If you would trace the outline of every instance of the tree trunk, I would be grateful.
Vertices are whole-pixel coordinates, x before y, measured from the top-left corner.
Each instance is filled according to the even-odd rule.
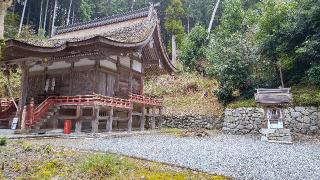
[[[176,64],[177,56],[177,51],[176,53],[177,49],[176,40],[176,36],[174,35],[172,35],[172,64],[176,65],[174,64]]]
[[[210,22],[208,29],[208,38],[210,34],[212,28],[213,22],[215,18],[216,13],[220,3],[220,0],[217,0],[216,4],[214,8]]]
[[[25,0],[23,10],[21,17],[20,23],[19,27],[18,36],[19,37],[21,33],[23,22],[25,13],[27,2],[29,0]]]
[[[75,15],[74,8],[73,6],[72,10],[73,8],[72,13],[72,19],[71,24],[74,24]]]
[[[70,0],[70,2],[68,12],[66,25],[69,25],[70,21],[71,10],[72,8],[72,2],[74,1]]]
[[[189,36],[190,30],[190,8],[191,6],[189,2],[188,8],[188,12],[189,10],[187,20],[187,26],[188,34]]]
[[[49,0],[47,0],[46,4],[45,13],[43,26],[44,32],[46,29],[47,18],[48,8]]]
[[[0,4],[0,39],[4,39],[4,21],[7,9],[11,6],[12,2],[12,0],[4,2],[2,2]]]
[[[55,22],[56,16],[57,2],[57,0],[55,0],[54,3],[53,16],[52,20],[51,33],[51,38],[54,34]]]
[[[280,78],[281,83],[281,87],[284,88],[285,86],[284,85],[283,74],[281,64],[276,65],[278,66]]]
[[[29,2],[28,8],[27,19],[27,23],[25,24],[29,25],[30,19],[30,10],[31,4]]]
[[[1,7],[0,12],[0,39],[4,39],[4,19],[6,14],[6,10],[7,8],[0,6]]]
[[[40,32],[42,24],[42,15],[43,11],[42,13],[43,9],[43,0],[41,0],[41,4],[40,7],[41,5],[40,10],[39,20],[39,24],[38,27],[39,25],[38,30],[38,35],[40,35]]]

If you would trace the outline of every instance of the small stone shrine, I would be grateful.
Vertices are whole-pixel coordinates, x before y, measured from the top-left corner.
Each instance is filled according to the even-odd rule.
[[[290,92],[291,88],[281,88],[279,89],[257,89],[257,93],[255,95],[255,99],[258,104],[264,109],[264,115],[267,121],[266,127],[261,129],[260,132],[262,135],[261,140],[271,142],[288,143],[292,143],[292,137],[291,139],[290,129],[286,129],[284,126],[284,108],[292,103],[292,96]]]

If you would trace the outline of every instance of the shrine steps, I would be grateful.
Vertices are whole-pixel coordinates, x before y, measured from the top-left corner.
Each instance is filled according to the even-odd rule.
[[[39,130],[48,122],[53,118],[54,118],[59,109],[60,109],[59,106],[54,106],[52,107],[41,117],[40,121],[39,121],[30,127],[33,129],[35,129]]]

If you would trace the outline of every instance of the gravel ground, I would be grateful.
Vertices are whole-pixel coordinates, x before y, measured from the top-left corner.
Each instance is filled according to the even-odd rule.
[[[167,163],[174,164],[202,171],[234,177],[237,179],[297,179],[320,180],[320,144],[307,142],[301,143],[296,143],[291,145],[267,143],[250,137],[226,135],[221,134],[213,137],[199,138],[186,137],[184,138],[165,135],[147,135],[117,138],[75,139],[66,139],[36,140],[37,143],[50,143],[56,146],[62,146],[79,149],[103,151],[122,154]]]

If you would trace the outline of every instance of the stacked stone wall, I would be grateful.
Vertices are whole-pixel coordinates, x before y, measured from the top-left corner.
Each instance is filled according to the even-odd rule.
[[[265,119],[264,112],[262,108],[240,108],[236,109],[226,109],[224,118],[223,123],[223,131],[228,133],[235,134],[257,134],[261,128],[266,128],[267,124]],[[284,127],[290,129],[292,133],[308,134],[313,135],[311,134],[316,134],[320,132],[320,109],[316,107],[290,107],[284,110]]]
[[[162,124],[166,127],[175,128],[185,129],[196,128],[202,128],[210,130],[215,129],[221,129],[222,127],[222,122],[223,118],[217,117],[197,116],[167,116],[165,117],[164,118],[164,124]]]

